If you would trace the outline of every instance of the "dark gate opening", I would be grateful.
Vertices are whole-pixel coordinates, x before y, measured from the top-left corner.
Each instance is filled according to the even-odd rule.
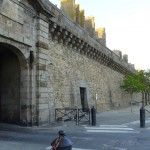
[[[88,108],[87,99],[86,88],[80,87],[80,92],[81,102],[81,106],[84,113]]]
[[[0,45],[0,122],[9,123],[13,123],[18,124],[20,120],[20,66],[18,58],[11,50],[3,45]]]
[[[1,85],[2,81],[1,82],[2,78],[1,75],[2,77],[2,59],[0,57],[0,122],[1,120],[1,97],[2,93],[1,95],[2,91],[1,89],[2,83]]]

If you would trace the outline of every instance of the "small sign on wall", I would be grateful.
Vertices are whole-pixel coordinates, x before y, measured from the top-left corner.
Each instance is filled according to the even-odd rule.
[[[98,98],[98,94],[96,92],[96,102]]]

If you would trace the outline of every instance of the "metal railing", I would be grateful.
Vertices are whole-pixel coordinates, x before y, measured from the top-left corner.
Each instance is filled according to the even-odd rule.
[[[76,125],[79,125],[80,123],[84,124],[82,123],[89,123],[90,125],[90,109],[86,109],[82,110],[84,109],[74,108],[55,108],[55,121],[67,121],[71,120],[76,122]]]

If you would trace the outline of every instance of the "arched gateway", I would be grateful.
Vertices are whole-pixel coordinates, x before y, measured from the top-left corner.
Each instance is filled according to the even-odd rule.
[[[23,94],[22,90],[22,85],[24,81],[22,80],[24,80],[21,76],[23,72],[24,69],[25,71],[25,59],[22,53],[15,47],[9,44],[5,43],[0,43],[0,122],[11,123],[20,124],[22,119],[23,113],[21,106],[22,101],[23,103],[22,95],[25,94],[26,92],[25,93],[26,89]],[[26,120],[26,116],[24,116],[25,121]]]

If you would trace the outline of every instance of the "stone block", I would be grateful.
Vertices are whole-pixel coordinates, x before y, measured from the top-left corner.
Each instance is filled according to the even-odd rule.
[[[43,109],[48,109],[48,104],[39,104],[39,108],[40,110]]]
[[[47,55],[42,53],[37,53],[37,55],[36,59],[43,59],[47,58]]]
[[[49,23],[44,21],[44,20],[39,19],[38,22],[38,24],[42,25],[47,28],[49,28]]]
[[[44,103],[48,104],[48,97],[43,97],[41,98],[40,96],[39,100],[39,104],[40,103],[46,104]]]
[[[41,36],[39,35],[36,36],[38,41],[40,41],[44,43],[49,43],[49,39]]]
[[[48,50],[42,48],[38,48],[37,52],[43,54],[48,55]]]
[[[37,71],[38,70],[46,71],[46,65],[40,64],[39,63],[36,67]]]
[[[37,29],[36,27],[37,31],[39,30],[48,34],[49,34],[49,28],[46,27],[38,23],[37,25]]]
[[[42,87],[41,86],[38,90],[39,93],[47,93],[48,92],[48,88]]]
[[[48,39],[49,34],[46,32],[39,30],[37,30],[37,36],[41,36],[47,39]]]
[[[3,30],[4,29],[0,28],[0,35],[3,35]],[[1,27],[1,23],[0,25]]]
[[[43,81],[37,81],[37,87],[47,87],[47,82]]]
[[[47,92],[41,92],[40,94],[40,98],[48,98],[48,89]]]
[[[40,41],[39,40],[36,44],[37,47],[40,47],[48,50],[48,44]]]
[[[49,109],[40,109],[39,112],[39,123],[44,124],[49,124],[49,120],[50,114],[49,113]]]
[[[40,64],[46,64],[47,59],[46,61],[46,59],[39,58],[37,62]]]

